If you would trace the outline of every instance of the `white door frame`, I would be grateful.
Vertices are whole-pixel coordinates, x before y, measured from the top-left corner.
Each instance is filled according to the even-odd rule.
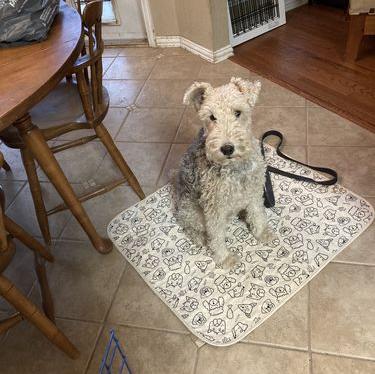
[[[145,25],[147,36],[148,42],[150,47],[156,47],[156,40],[155,36],[154,25],[151,10],[149,0],[141,0],[141,6]]]

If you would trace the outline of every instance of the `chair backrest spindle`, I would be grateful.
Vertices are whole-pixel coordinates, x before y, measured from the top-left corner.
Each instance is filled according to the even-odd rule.
[[[2,253],[6,252],[8,247],[7,238],[7,234],[5,229],[4,218],[5,201],[5,195],[0,185],[0,257]],[[4,160],[3,154],[0,151],[0,168],[3,166]]]
[[[82,19],[85,35],[88,40],[88,51],[78,61],[75,66],[75,70],[83,69],[91,74],[86,73],[86,79],[89,75],[89,81],[82,82],[78,82],[81,86],[85,86],[84,90],[89,92],[86,98],[83,98],[83,105],[87,119],[95,118],[96,113],[100,113],[103,95],[102,94],[102,55],[104,48],[104,44],[102,39],[101,20],[103,5],[101,0],[95,0],[91,1],[87,1],[82,15]],[[82,75],[77,73],[77,80],[79,80]]]

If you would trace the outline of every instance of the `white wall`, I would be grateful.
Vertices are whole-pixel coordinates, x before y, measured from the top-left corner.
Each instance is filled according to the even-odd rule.
[[[308,3],[308,0],[285,0],[285,10],[288,11],[298,7],[304,5]]]
[[[120,24],[118,25],[103,25],[103,37],[105,42],[111,42],[114,44],[120,44],[125,42],[143,40],[147,38],[141,7],[141,2],[138,0],[114,0],[117,11],[116,15]]]

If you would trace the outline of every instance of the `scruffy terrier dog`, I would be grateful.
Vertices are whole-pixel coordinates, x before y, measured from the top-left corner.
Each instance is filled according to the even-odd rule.
[[[207,245],[212,253],[216,264],[230,267],[236,262],[236,258],[226,247],[225,238],[227,224],[236,216],[240,216],[248,225],[257,239],[266,242],[272,238],[273,232],[268,228],[263,196],[263,189],[265,181],[265,163],[261,154],[259,145],[253,137],[251,129],[251,114],[261,88],[260,81],[251,82],[240,78],[232,78],[228,84],[215,88],[208,83],[196,82],[185,92],[184,105],[194,104],[203,125],[198,136],[182,158],[175,180],[176,202],[176,218],[192,241],[200,245]]]

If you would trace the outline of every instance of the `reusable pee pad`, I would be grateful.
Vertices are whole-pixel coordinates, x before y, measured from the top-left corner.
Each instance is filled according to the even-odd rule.
[[[167,185],[115,217],[108,226],[108,233],[117,248],[135,269],[149,286],[169,307],[191,332],[207,343],[218,346],[226,346],[238,342],[263,322],[317,274],[340,252],[369,227],[374,217],[374,210],[368,202],[356,194],[337,184],[333,186],[323,186],[294,180],[278,175],[272,175],[276,204],[274,208],[267,209],[269,223],[279,238],[266,245],[258,242],[252,235],[242,221],[235,219],[227,228],[226,242],[228,249],[238,254],[242,260],[232,269],[227,271],[216,267],[206,248],[196,246],[186,237],[181,227],[177,226],[173,213],[173,186]],[[325,178],[305,166],[280,158],[271,146],[266,146],[266,160],[269,165],[297,174],[311,176],[316,180]]]

